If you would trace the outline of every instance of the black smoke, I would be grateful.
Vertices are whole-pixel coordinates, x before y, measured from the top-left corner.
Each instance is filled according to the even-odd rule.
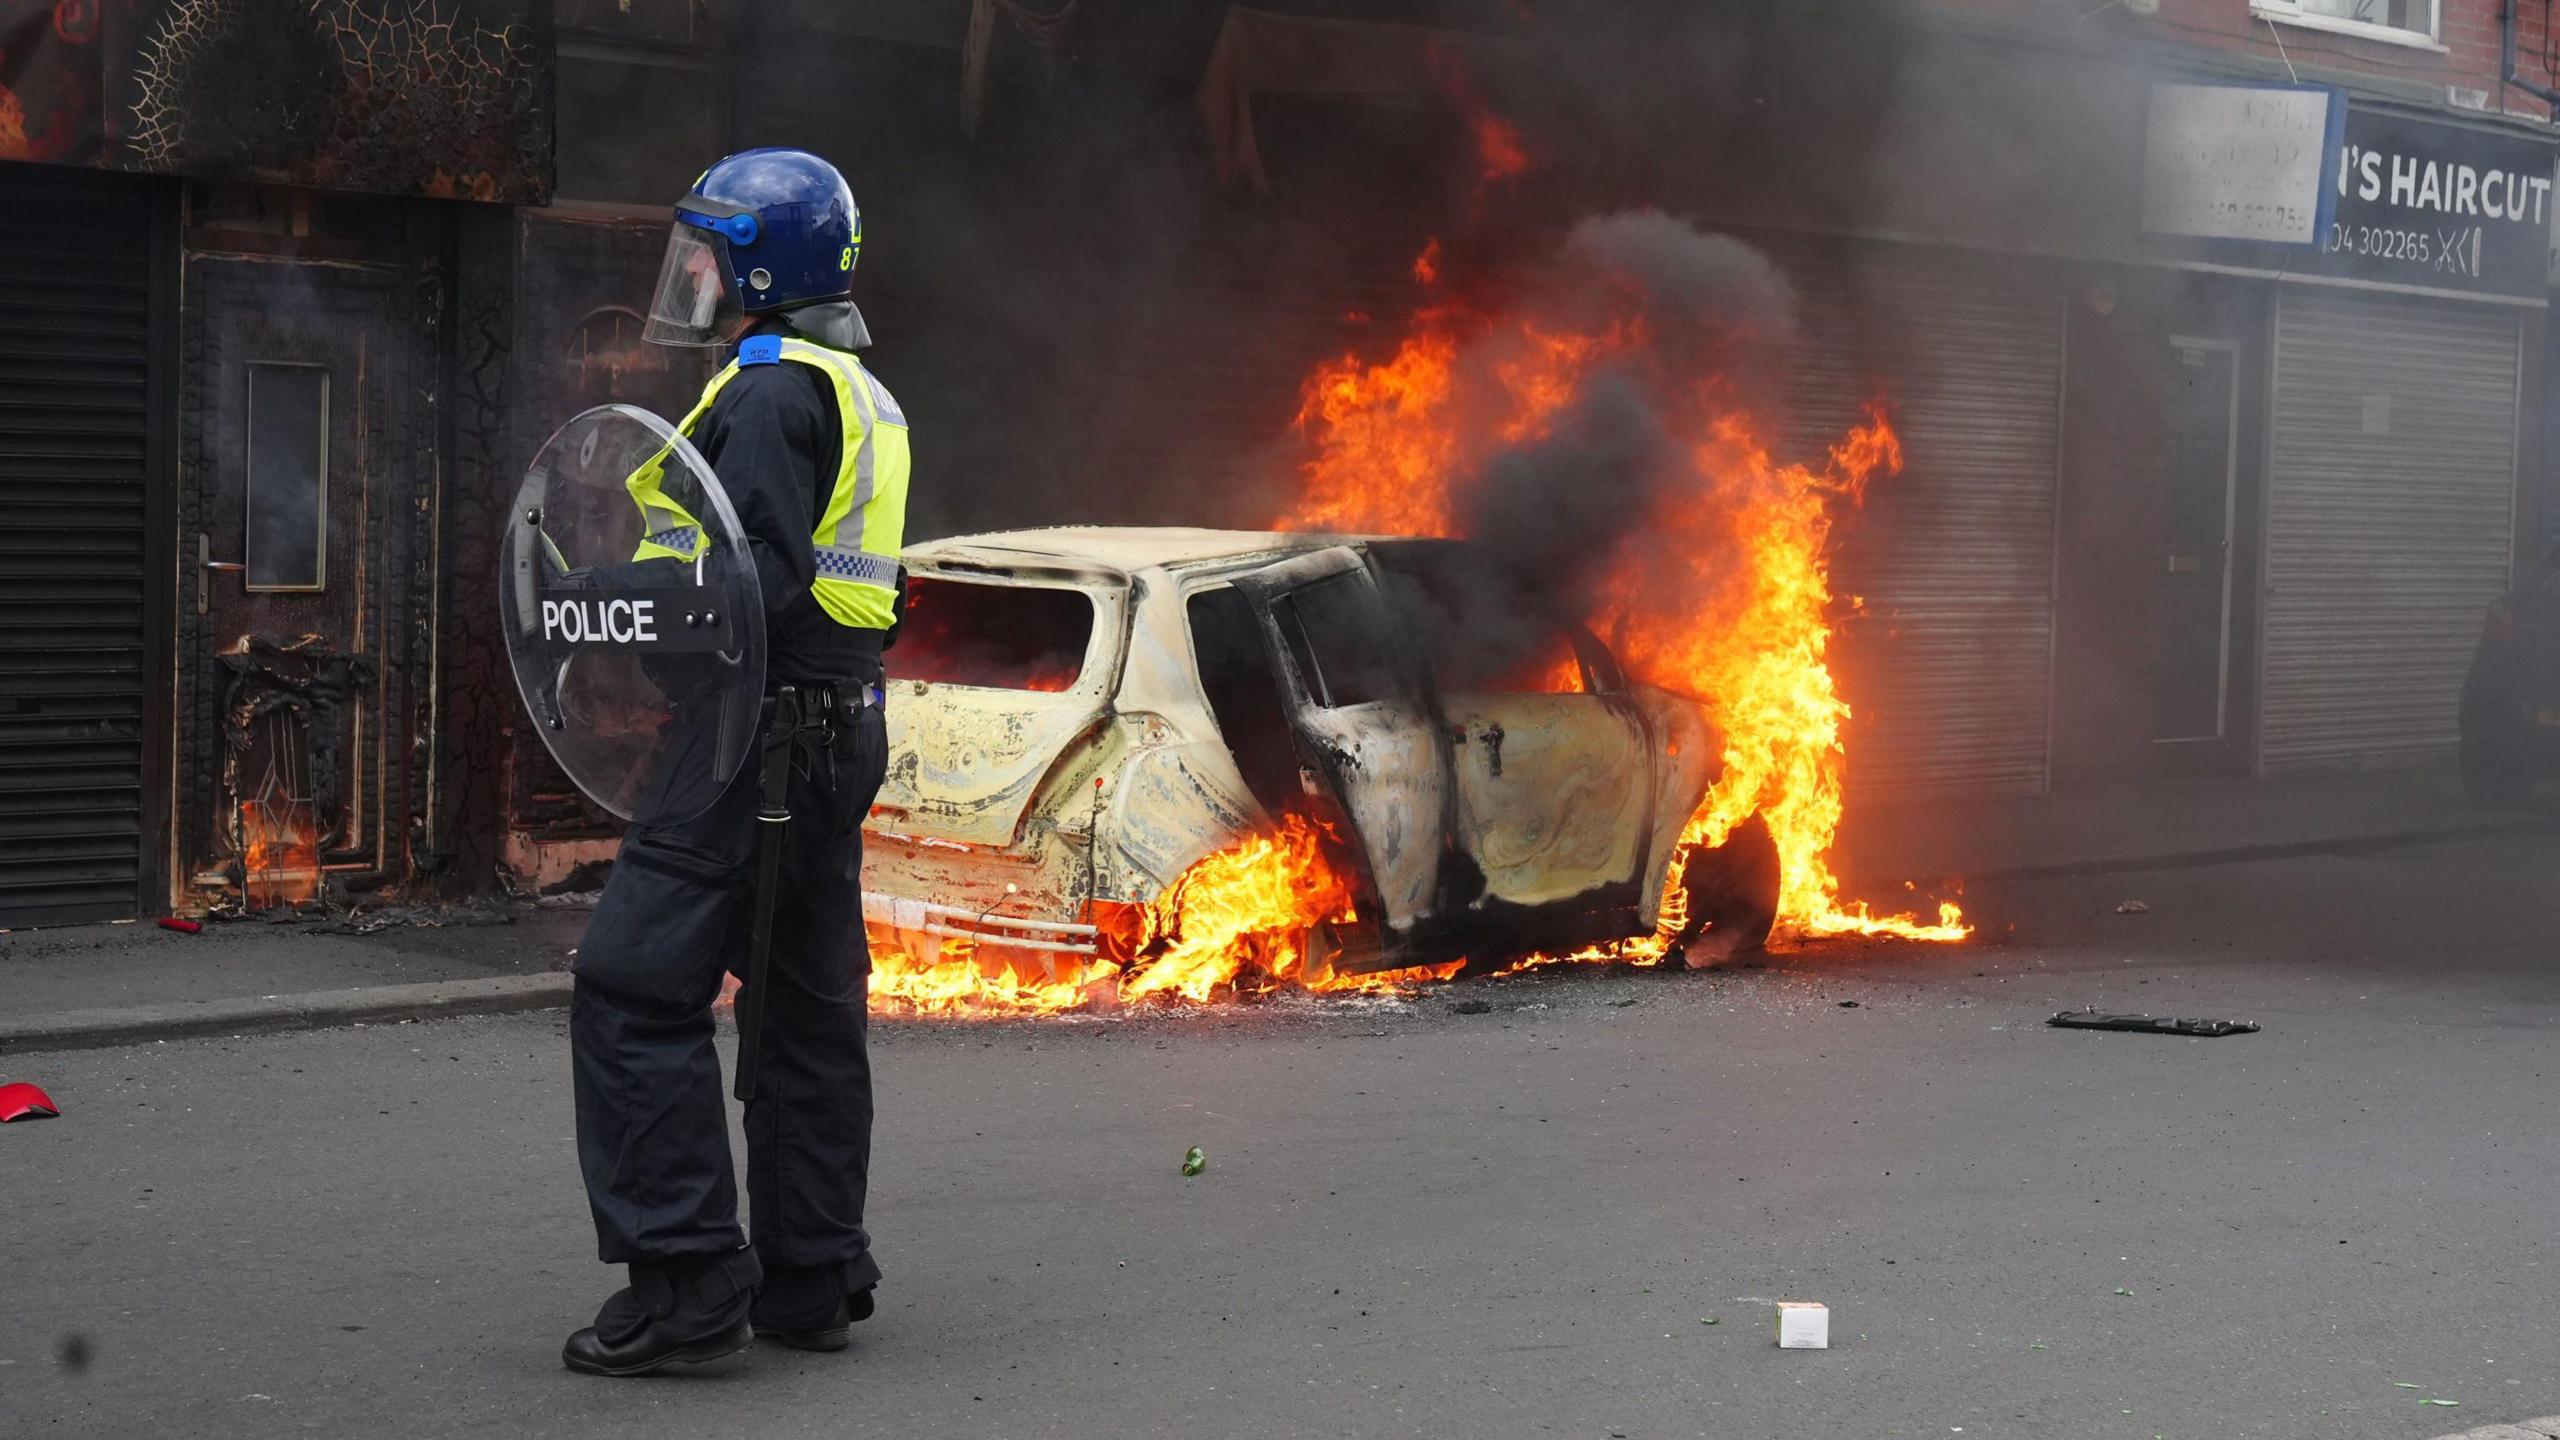
[[[1626,566],[1644,564],[1645,534],[1670,505],[1710,504],[1696,454],[1702,418],[1724,409],[1758,410],[1772,403],[1765,381],[1794,336],[1794,294],[1786,278],[1758,250],[1652,210],[1584,219],[1499,320],[1482,331],[1456,358],[1455,424],[1462,434],[1497,435],[1519,414],[1518,374],[1537,335],[1630,336],[1584,376],[1562,408],[1520,444],[1484,446],[1450,477],[1454,529],[1469,541],[1466,564],[1445,569],[1433,589],[1433,653],[1471,646],[1462,668],[1483,676],[1514,676],[1544,661],[1555,614],[1599,615]],[[1694,587],[1696,570],[1682,557],[1653,583]]]
[[[1256,9],[1440,27],[1464,40],[1468,86],[1515,126],[1534,164],[1519,178],[1482,184],[1468,117],[1456,96],[1266,95],[1253,106],[1270,192],[1220,184],[1194,97],[1229,6],[1197,0],[1144,5],[1090,1],[1042,36],[999,16],[983,116],[964,136],[960,33],[893,37],[858,34],[832,5],[779,0],[742,11],[731,143],[806,145],[837,160],[853,181],[869,222],[857,288],[880,344],[869,358],[914,420],[920,477],[910,505],[914,537],[1059,522],[1267,524],[1287,507],[1292,475],[1267,452],[1288,446],[1303,379],[1320,359],[1388,351],[1429,294],[1410,271],[1427,238],[1443,240],[1451,279],[1546,302],[1549,273],[1587,267],[1571,243],[1617,245],[1616,270],[1639,285],[1688,283],[1646,270],[1667,229],[1593,238],[1575,228],[1587,217],[1648,209],[1791,256],[1816,232],[1942,234],[1991,243],[2066,219],[2102,229],[2116,214],[2079,191],[2078,146],[2123,143],[2119,108],[2070,92],[2074,71],[1976,36],[1944,8],[1896,0],[1388,0],[1370,4],[1267,0]],[[2119,16],[2075,26],[2060,20],[2068,44],[2103,39]],[[1856,262],[1823,284],[1861,305]],[[1866,327],[1890,345],[1891,314],[1879,307]]]

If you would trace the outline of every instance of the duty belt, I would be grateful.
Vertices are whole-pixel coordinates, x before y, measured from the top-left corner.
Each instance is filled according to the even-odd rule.
[[[767,697],[763,712],[768,744],[788,748],[805,747],[812,759],[825,763],[830,789],[836,782],[836,761],[852,758],[859,717],[864,709],[885,710],[885,689],[859,680],[782,687]]]
[[[861,680],[799,686],[805,713],[811,719],[830,720],[840,717],[848,718],[864,708],[885,708],[885,687]]]

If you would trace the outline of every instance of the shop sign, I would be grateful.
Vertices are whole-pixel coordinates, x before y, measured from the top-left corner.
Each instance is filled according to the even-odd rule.
[[[2355,108],[2350,111],[2335,186],[2335,211],[2315,256],[2295,268],[2363,280],[2537,298],[2546,293],[2553,233],[2554,150],[2538,138]]]
[[[2344,95],[2329,86],[2159,84],[2152,87],[2147,124],[2141,207],[2142,229],[2152,234],[2312,247],[2330,234],[2342,128],[2348,108]]]
[[[2336,138],[2316,148],[2308,141],[2324,90],[2300,87],[2155,86],[2141,207],[2144,251],[2154,258],[2354,282],[2367,285],[2547,303],[2554,259],[2556,156],[2550,137],[2338,102],[2326,113]],[[2317,153],[2321,181],[2316,203],[2302,190]]]

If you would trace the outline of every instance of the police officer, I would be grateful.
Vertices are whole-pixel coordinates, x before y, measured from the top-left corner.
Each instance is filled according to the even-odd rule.
[[[896,620],[909,452],[903,413],[852,353],[870,340],[849,292],[861,240],[860,214],[841,174],[808,152],[764,148],[721,159],[679,204],[644,338],[663,345],[737,347],[681,426],[721,480],[747,536],[766,602],[770,677],[811,702],[794,746],[760,1064],[745,1112],[752,1249],[739,1224],[713,1010],[724,969],[743,974],[754,917],[759,766],[751,763],[707,813],[682,824],[633,828],[578,953],[571,1023],[578,1147],[603,1261],[629,1266],[629,1281],[562,1350],[569,1369],[619,1377],[730,1354],[760,1335],[800,1349],[842,1350],[850,1324],[870,1315],[879,1272],[863,1222],[873,1105],[864,1026],[869,964],[859,913],[860,825],[885,775],[882,648]],[[690,554],[699,530],[659,530],[650,493],[635,481],[632,494],[652,523],[641,553]]]

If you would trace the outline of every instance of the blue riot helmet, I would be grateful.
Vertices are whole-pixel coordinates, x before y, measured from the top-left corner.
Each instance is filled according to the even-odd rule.
[[[703,348],[731,342],[743,317],[779,313],[810,338],[850,350],[869,343],[861,318],[848,297],[861,242],[861,216],[847,183],[831,164],[804,150],[770,148],[744,151],[713,164],[675,209],[672,231],[643,338],[653,343]]]

